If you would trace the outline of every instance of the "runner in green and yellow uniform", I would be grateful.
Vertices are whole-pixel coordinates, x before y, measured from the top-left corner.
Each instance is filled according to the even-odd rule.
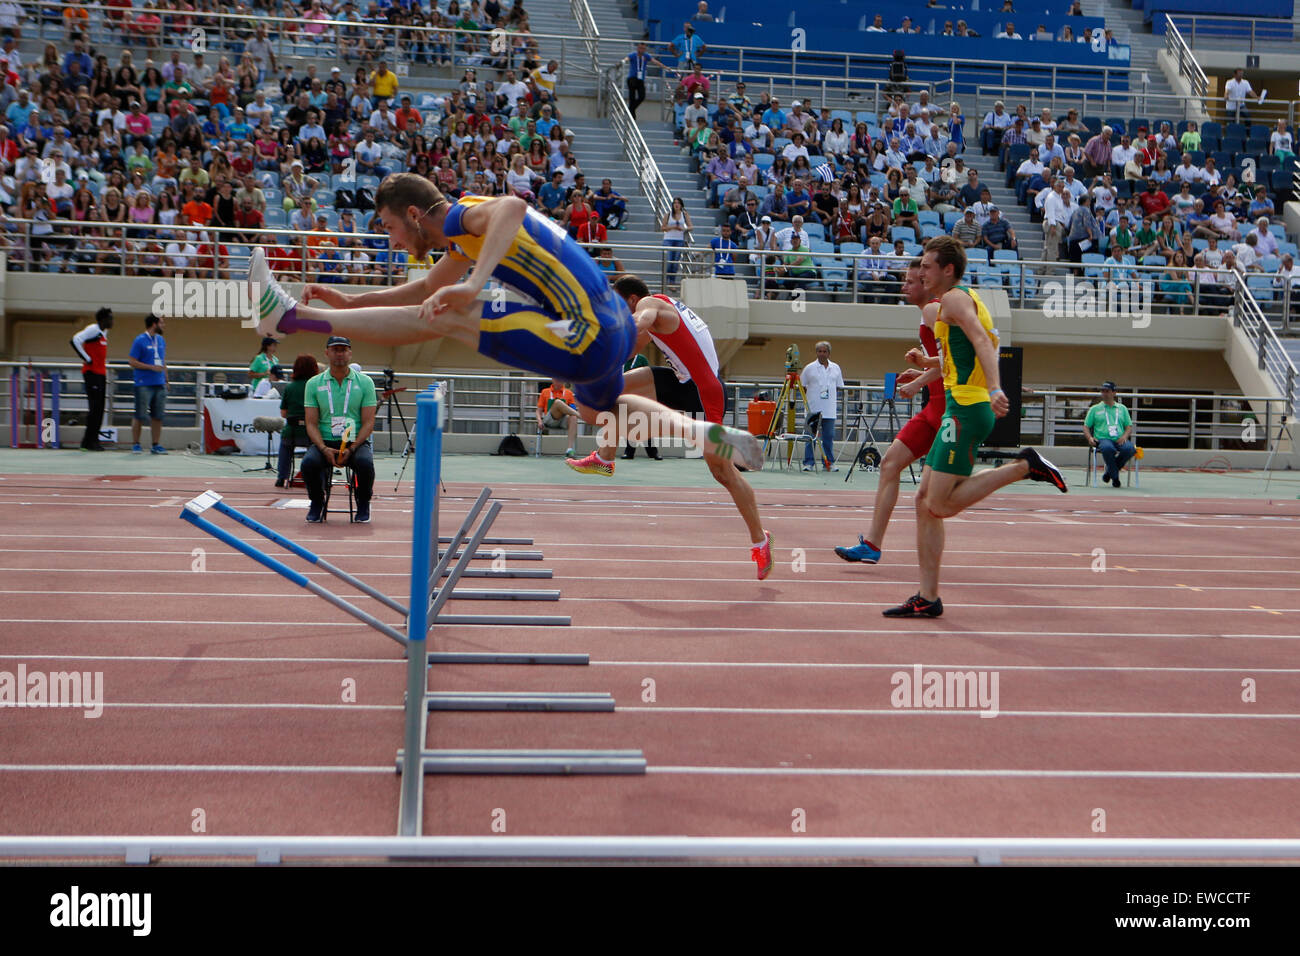
[[[966,267],[965,249],[951,236],[937,236],[926,242],[921,269],[927,296],[941,300],[934,328],[940,354],[938,358],[919,357],[915,364],[942,368],[947,396],[946,407],[937,436],[927,457],[916,499],[918,560],[920,568],[920,591],[902,605],[882,612],[889,617],[939,617],[943,609],[939,594],[939,571],[944,545],[944,518],[955,516],[1000,488],[1025,478],[1053,483],[1062,493],[1068,489],[1059,470],[1030,447],[1021,450],[1016,461],[972,475],[977,449],[992,430],[995,419],[1007,414],[1010,403],[1000,387],[998,371],[998,337],[987,309],[973,290],[959,284]]]

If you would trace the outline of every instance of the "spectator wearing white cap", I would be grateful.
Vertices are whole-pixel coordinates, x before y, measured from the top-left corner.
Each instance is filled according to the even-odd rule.
[[[705,102],[703,93],[697,91],[693,95],[690,103],[684,111],[683,120],[683,134],[688,135],[697,128],[699,118],[703,118],[707,125],[709,112]]]

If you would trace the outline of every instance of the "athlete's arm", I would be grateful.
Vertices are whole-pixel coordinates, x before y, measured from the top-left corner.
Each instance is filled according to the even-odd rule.
[[[636,344],[629,358],[643,350],[650,343],[650,334],[652,330],[666,336],[674,331],[680,319],[676,310],[661,300],[646,296],[638,303],[634,318],[637,330]]]
[[[909,370],[912,377],[901,383],[897,387],[898,393],[906,398],[910,398],[919,393],[921,388],[942,379],[942,371],[937,368],[929,368],[920,372]]]
[[[942,304],[942,310],[947,322],[963,331],[972,345],[985,377],[992,407],[996,417],[1003,417],[1009,409],[1009,400],[1000,387],[997,351],[980,321],[973,301],[969,295],[954,289],[945,294]]]
[[[321,453],[330,467],[334,467],[336,463],[336,455],[335,450],[325,445],[319,428],[320,412],[318,406],[308,404],[305,408],[305,425],[310,440]]]
[[[514,196],[496,198],[475,205],[465,210],[460,218],[464,232],[484,238],[474,269],[469,280],[438,288],[431,296],[432,314],[438,314],[449,309],[464,310],[469,308],[515,241],[526,216],[528,205],[521,199]]]
[[[941,367],[941,359],[937,356],[928,356],[919,348],[914,347],[905,354],[905,359],[909,364],[921,369],[937,369]]]

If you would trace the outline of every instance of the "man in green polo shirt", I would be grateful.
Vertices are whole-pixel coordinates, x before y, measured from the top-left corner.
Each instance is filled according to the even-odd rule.
[[[1119,472],[1134,455],[1137,448],[1131,440],[1132,424],[1128,410],[1116,400],[1116,385],[1108,381],[1101,385],[1101,401],[1090,408],[1084,422],[1084,432],[1090,446],[1098,448],[1104,459],[1106,467],[1102,482],[1110,481],[1115,489],[1120,487]]]
[[[301,470],[311,501],[306,521],[314,524],[322,519],[324,508],[324,479],[328,469],[346,465],[352,468],[356,481],[356,504],[354,521],[368,524],[374,481],[373,455],[368,441],[373,430],[377,405],[375,385],[370,377],[350,368],[352,354],[350,340],[338,335],[329,337],[326,344],[328,368],[308,381],[304,397],[306,429],[313,446],[304,457]],[[346,450],[339,450],[345,433],[350,436]]]

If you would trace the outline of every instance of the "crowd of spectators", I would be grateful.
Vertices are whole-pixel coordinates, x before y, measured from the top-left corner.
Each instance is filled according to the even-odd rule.
[[[1279,213],[1269,187],[1271,169],[1289,169],[1294,159],[1293,135],[1281,119],[1272,127],[1239,127],[1249,136],[1232,136],[1233,128],[1214,123],[1206,138],[1196,122],[1150,121],[1130,130],[1103,125],[1093,133],[1073,109],[1052,128],[1050,116],[1033,119],[1031,132],[1025,133],[1023,114],[1006,123],[997,109],[985,117],[982,130],[985,152],[998,154],[1017,195],[1043,229],[1042,260],[1089,264],[1092,275],[1120,279],[1137,279],[1137,264],[1161,267],[1156,284],[1161,300],[1172,309],[1190,311],[1196,287],[1209,308],[1226,309],[1232,298],[1233,270],[1246,279],[1268,273],[1275,288],[1292,287],[1293,261],[1280,255],[1286,234],[1273,224]]]
[[[1167,304],[1190,308],[1192,283],[1223,290],[1232,284],[1223,263],[1246,274],[1271,272],[1279,285],[1290,284],[1294,266],[1280,258],[1276,206],[1260,164],[1275,167],[1295,160],[1293,134],[1279,120],[1266,138],[1230,142],[1216,137],[1211,147],[1235,146],[1234,158],[1250,142],[1273,160],[1251,159],[1240,169],[1220,169],[1226,155],[1206,152],[1196,123],[1180,124],[1177,134],[1166,121],[1119,135],[1108,126],[1093,135],[1074,109],[1057,118],[1048,108],[1031,117],[1023,104],[1009,111],[1001,101],[971,126],[972,141],[1007,171],[1007,183],[1043,226],[1043,242],[1016,233],[976,170],[966,166],[966,120],[959,103],[935,104],[923,90],[909,99],[896,94],[887,111],[872,119],[795,100],[788,106],[764,92],[751,100],[743,82],[719,95],[718,81],[694,64],[678,84],[679,134],[697,163],[699,180],[727,233],[713,240],[716,275],[735,275],[736,250],[748,250],[750,263],[769,274],[768,295],[791,286],[792,265],[810,282],[817,280],[816,254],[832,251],[855,253],[858,285],[872,299],[893,300],[906,262],[925,238],[945,231],[969,249],[983,249],[990,260],[1027,257],[1095,264],[1113,244],[1125,251],[1104,273],[1113,276],[1118,265],[1136,266],[1145,258],[1167,268],[1159,286]]]
[[[315,282],[360,282],[406,262],[404,253],[389,253],[384,238],[366,235],[374,188],[386,173],[407,170],[430,177],[448,196],[518,194],[583,241],[602,242],[626,215],[626,202],[609,181],[587,185],[557,98],[559,63],[524,58],[519,69],[469,68],[445,95],[410,95],[386,53],[363,42],[347,49],[369,63],[351,70],[279,63],[271,50],[262,59],[255,45],[267,36],[266,23],[257,23],[239,56],[182,51],[176,39],[160,50],[124,50],[114,65],[74,28],[63,51],[50,42],[38,62],[26,63],[9,35],[0,56],[7,78],[0,92],[0,195],[10,267],[89,273],[227,277],[232,273],[231,244],[265,243],[274,269],[307,272]],[[528,26],[521,2],[505,13],[497,3],[474,4],[465,15],[484,13],[484,22]],[[310,0],[301,15],[309,21],[331,11]],[[131,224],[127,230],[78,223]],[[198,21],[178,16],[171,27]]]

